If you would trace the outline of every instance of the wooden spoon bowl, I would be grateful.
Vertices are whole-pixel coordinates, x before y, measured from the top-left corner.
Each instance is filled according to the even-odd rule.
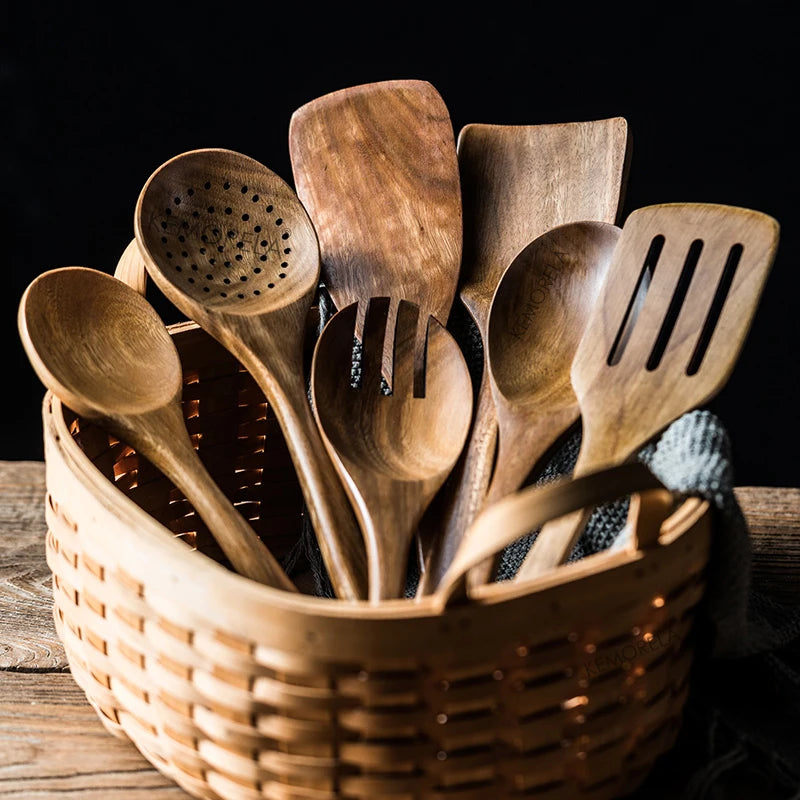
[[[492,502],[517,489],[546,452],[579,418],[580,412],[570,375],[573,360],[589,316],[598,299],[621,229],[613,224],[599,221],[584,221],[561,225],[536,238],[517,255],[504,274],[494,295],[488,321],[488,370],[498,421],[498,452],[487,500]]]

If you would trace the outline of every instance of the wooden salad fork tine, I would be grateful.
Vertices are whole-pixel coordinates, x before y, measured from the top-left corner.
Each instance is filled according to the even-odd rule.
[[[471,417],[472,401],[468,368],[455,339],[432,317],[428,318],[425,358],[424,386],[415,388],[415,359],[419,309],[414,303],[400,301],[394,328],[392,372],[387,375],[382,367],[390,308],[390,298],[372,298],[364,317],[359,381],[352,378],[357,310],[356,302],[335,313],[324,328],[316,344],[312,361],[312,402],[327,447],[345,485],[360,522],[367,551],[370,602],[403,596],[411,544],[423,513],[449,473],[463,447]],[[381,386],[384,376],[392,391],[387,395]]]
[[[771,216],[748,208],[706,203],[673,203],[648,206],[632,212],[625,222],[598,302],[592,311],[572,365],[571,377],[582,415],[583,436],[573,478],[625,462],[676,419],[711,399],[725,384],[732,371],[749,329],[777,250],[780,226]],[[516,580],[531,578],[566,561],[593,511],[592,506],[553,520],[543,527],[517,573]]]

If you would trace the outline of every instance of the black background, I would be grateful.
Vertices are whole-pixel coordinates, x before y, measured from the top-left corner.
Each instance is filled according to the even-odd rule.
[[[773,215],[781,225],[780,248],[751,330],[730,380],[708,407],[722,418],[731,435],[737,485],[800,486],[800,460],[797,456],[798,240],[796,102],[797,30],[792,13],[766,4],[699,6],[682,13],[598,3],[591,10],[567,3],[454,6],[435,20],[431,8],[364,6],[357,14],[296,4],[151,6],[130,3],[103,14],[43,6],[6,8],[0,57],[2,169],[2,250],[5,399],[0,459],[42,459],[40,404],[43,390],[22,349],[16,329],[16,311],[23,289],[39,273],[59,266],[84,265],[111,273],[132,235],[133,210],[140,188],[153,170],[174,154],[200,147],[227,147],[254,156],[292,183],[287,134],[291,111],[316,96],[351,85],[393,78],[419,78],[431,81],[448,104],[455,133],[466,123],[537,124],[625,116],[634,144],[623,215],[646,204],[677,201],[719,202],[753,208]],[[167,323],[183,318],[160,297],[151,297]]]

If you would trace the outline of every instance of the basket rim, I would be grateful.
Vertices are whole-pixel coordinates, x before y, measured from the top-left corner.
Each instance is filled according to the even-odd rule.
[[[48,389],[42,401],[45,437],[64,459],[65,465],[97,502],[159,556],[161,566],[179,583],[185,580],[188,565],[191,560],[192,583],[213,582],[216,590],[236,592],[251,596],[252,602],[302,614],[339,619],[387,619],[440,617],[443,610],[435,595],[387,600],[377,605],[366,600],[348,600],[290,592],[256,582],[229,569],[199,551],[189,550],[162,524],[121,491],[117,491],[80,447],[68,429],[61,400]],[[504,581],[483,585],[471,591],[470,604],[485,606],[499,605],[635,561],[644,557],[644,551],[627,546],[614,551],[603,551],[563,565],[525,582]],[[670,544],[692,528],[710,509],[710,503],[701,497],[686,497],[663,523],[659,539],[664,544]],[[178,323],[178,327],[197,327],[192,323]]]

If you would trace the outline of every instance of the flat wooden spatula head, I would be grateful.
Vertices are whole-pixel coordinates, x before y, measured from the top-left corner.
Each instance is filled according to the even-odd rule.
[[[682,414],[707,402],[722,388],[732,372],[755,313],[780,240],[778,223],[769,215],[745,208],[705,203],[672,203],[643,207],[631,213],[626,220],[598,302],[591,315],[572,366],[571,377],[583,416],[584,434],[579,462],[584,470],[623,461]]]
[[[322,280],[337,308],[378,296],[400,298],[418,304],[425,319],[429,313],[445,324],[455,296],[461,259],[462,237],[461,192],[454,131],[446,105],[437,90],[425,80],[389,80],[346,88],[315,99],[294,111],[289,126],[290,157],[297,192],[317,229],[322,262]]]

